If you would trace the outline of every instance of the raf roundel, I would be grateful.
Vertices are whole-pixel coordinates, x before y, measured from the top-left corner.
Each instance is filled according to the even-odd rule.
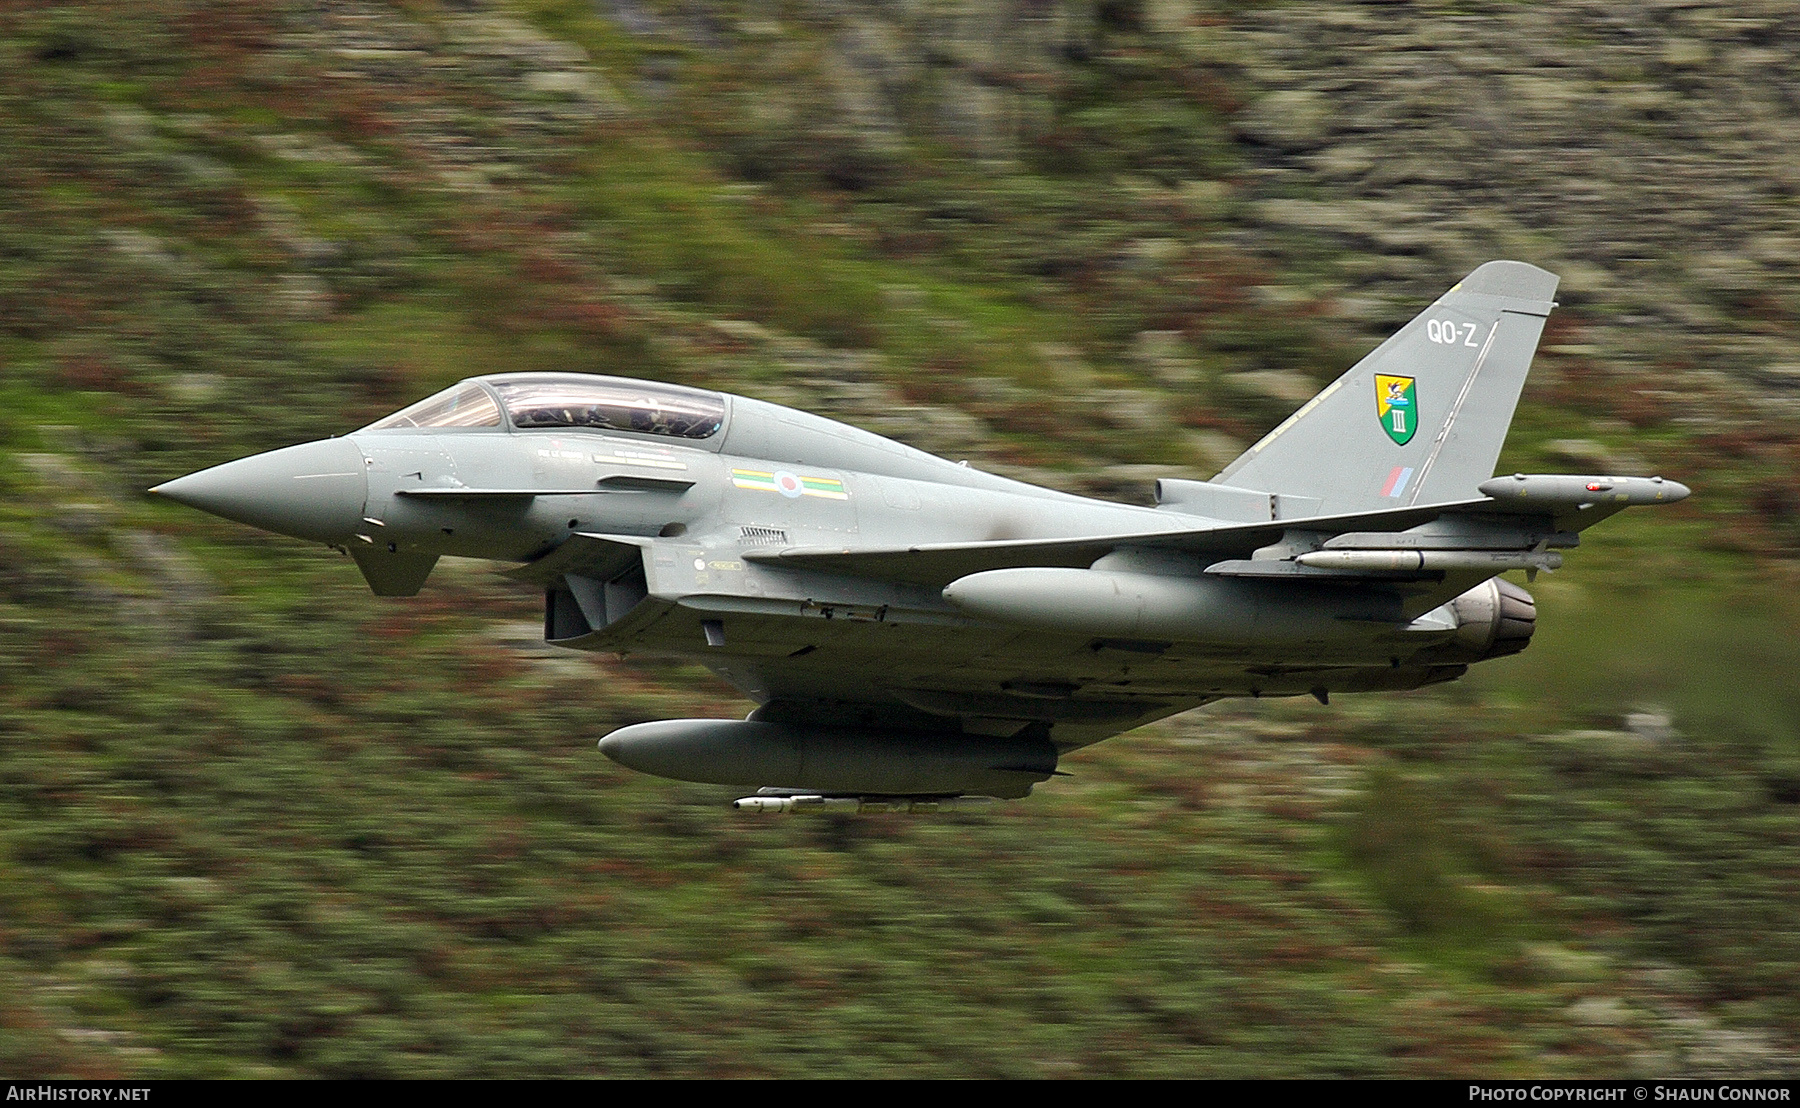
[[[797,498],[803,495],[805,491],[805,487],[800,477],[790,472],[784,471],[777,471],[774,475],[774,481],[777,491],[787,498]]]

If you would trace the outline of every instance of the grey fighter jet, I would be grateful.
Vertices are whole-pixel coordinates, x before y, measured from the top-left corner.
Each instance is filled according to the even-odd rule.
[[[546,640],[575,649],[699,659],[760,704],[745,720],[669,719],[622,728],[599,742],[605,755],[645,773],[760,790],[736,803],[747,809],[931,806],[966,797],[1020,798],[1055,772],[1061,754],[1168,715],[1225,697],[1314,695],[1410,688],[1458,678],[1472,663],[1524,650],[1535,628],[1533,598],[1498,574],[1556,569],[1583,529],[1631,505],[1677,502],[1690,490],[1662,477],[1492,474],[1559,280],[1533,265],[1501,260],[1481,266],[1209,481],[1160,480],[1153,509],[1049,491],[945,460],[839,422],[754,399],[648,381],[560,373],[511,373],[474,377],[351,434],[245,458],[162,484],[152,492],[231,520],[346,550],[378,596],[415,595],[442,555],[520,563],[508,575],[544,591]]]

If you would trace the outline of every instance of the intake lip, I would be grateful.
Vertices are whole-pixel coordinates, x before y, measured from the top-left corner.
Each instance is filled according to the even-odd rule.
[[[156,486],[149,492],[232,521],[297,538],[328,542],[345,541],[356,532],[367,497],[367,469],[362,452],[348,439],[327,439],[293,446],[218,465]]]

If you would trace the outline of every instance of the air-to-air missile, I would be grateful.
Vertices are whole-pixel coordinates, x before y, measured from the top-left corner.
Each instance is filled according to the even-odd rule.
[[[1558,282],[1549,272],[1504,260],[1481,266],[1209,481],[1160,480],[1154,508],[1116,504],[1043,489],[954,463],[829,419],[743,397],[655,382],[564,373],[504,373],[471,378],[349,435],[275,450],[160,484],[152,492],[232,520],[343,550],[380,597],[416,594],[442,555],[514,562],[508,576],[543,590],[546,640],[573,649],[675,656],[702,661],[759,703],[747,720],[665,720],[620,728],[599,742],[608,758],[651,774],[762,790],[736,806],[761,811],[942,809],[968,797],[1020,798],[1054,774],[1061,754],[1164,716],[1224,697],[1309,695],[1410,688],[1460,677],[1470,664],[1524,650],[1537,621],[1531,595],[1500,573],[1556,570],[1583,530],[1628,506],[1677,502],[1689,490],[1661,477],[1492,474]]]

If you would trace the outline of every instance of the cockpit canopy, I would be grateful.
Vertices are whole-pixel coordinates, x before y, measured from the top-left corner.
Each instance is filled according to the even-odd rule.
[[[499,427],[501,422],[499,406],[489,392],[473,382],[462,382],[405,408],[366,427],[366,431],[412,428],[458,428]]]
[[[581,427],[649,433],[689,439],[705,439],[715,434],[723,424],[725,405],[722,395],[678,386],[628,379],[568,374],[508,376],[488,381],[498,393],[514,428]]]
[[[576,427],[636,432],[700,440],[716,434],[723,424],[726,403],[720,394],[662,383],[578,374],[514,374],[463,382],[373,424],[365,430],[412,428],[467,428],[500,426],[502,406],[513,427],[522,429]]]

